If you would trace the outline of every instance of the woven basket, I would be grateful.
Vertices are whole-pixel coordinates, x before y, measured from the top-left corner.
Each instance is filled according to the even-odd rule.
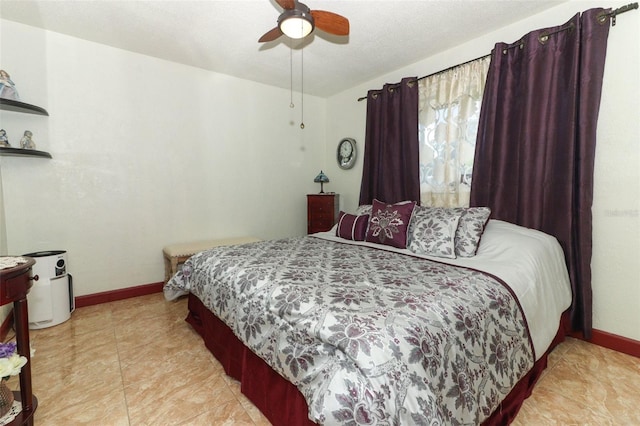
[[[7,414],[11,410],[14,400],[14,396],[12,391],[8,387],[4,379],[0,379],[0,418]]]

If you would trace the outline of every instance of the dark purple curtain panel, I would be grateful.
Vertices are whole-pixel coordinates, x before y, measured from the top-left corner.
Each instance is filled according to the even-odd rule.
[[[416,77],[405,78],[398,84],[386,84],[382,90],[369,91],[367,98],[367,113],[363,173],[359,204],[371,204],[374,198],[387,203],[409,200],[420,202],[419,179],[418,102],[418,86]]]
[[[603,9],[592,9],[575,16],[565,25],[533,31],[514,44],[497,43],[494,49],[484,94],[476,145],[470,206],[491,206],[492,217],[543,231],[556,237],[564,249],[573,292],[573,301],[570,310],[572,328],[590,338],[592,326],[592,298],[591,281],[593,170],[596,138],[596,126],[599,108],[610,19],[598,20]]]

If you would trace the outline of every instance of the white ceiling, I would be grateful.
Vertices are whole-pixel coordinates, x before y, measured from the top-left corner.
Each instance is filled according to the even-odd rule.
[[[7,19],[123,49],[279,87],[289,88],[291,83],[291,57],[294,70],[294,89],[300,90],[301,56],[304,64],[304,93],[326,97],[400,68],[561,3],[567,0],[375,0],[305,0],[311,10],[328,10],[344,16],[350,20],[350,35],[346,37],[330,36],[318,30],[304,40],[304,48],[283,36],[276,41],[264,44],[256,42],[260,36],[275,26],[281,10],[273,0],[46,0],[0,0],[0,17]]]

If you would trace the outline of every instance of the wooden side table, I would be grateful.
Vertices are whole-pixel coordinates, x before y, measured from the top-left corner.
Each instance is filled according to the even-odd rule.
[[[322,193],[318,194],[307,194],[307,201],[308,229],[308,234],[330,230],[337,221],[339,210],[339,194],[331,193]]]
[[[0,259],[18,259],[26,261],[0,270],[0,305],[4,305],[13,301],[14,320],[16,335],[17,350],[19,354],[27,358],[27,363],[22,368],[19,376],[20,386],[20,392],[14,392],[15,399],[22,401],[22,410],[9,425],[33,425],[33,419],[37,406],[37,398],[32,394],[30,348],[28,318],[27,295],[33,283],[32,280],[38,280],[37,276],[31,277],[31,270],[36,261],[32,258],[24,257],[0,257]]]

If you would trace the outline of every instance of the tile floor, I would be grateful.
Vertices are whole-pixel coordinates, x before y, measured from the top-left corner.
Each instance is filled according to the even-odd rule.
[[[162,293],[77,309],[69,321],[54,327],[31,331],[31,342],[36,351],[32,363],[33,387],[39,403],[35,416],[35,425],[270,425],[259,411],[240,393],[238,383],[227,377],[220,366],[203,345],[201,339],[184,320],[187,308],[185,299],[175,302],[165,302]],[[640,425],[640,359],[569,338],[551,354],[548,367],[531,396],[525,402],[514,425]],[[15,388],[18,381],[13,377],[9,385]]]

